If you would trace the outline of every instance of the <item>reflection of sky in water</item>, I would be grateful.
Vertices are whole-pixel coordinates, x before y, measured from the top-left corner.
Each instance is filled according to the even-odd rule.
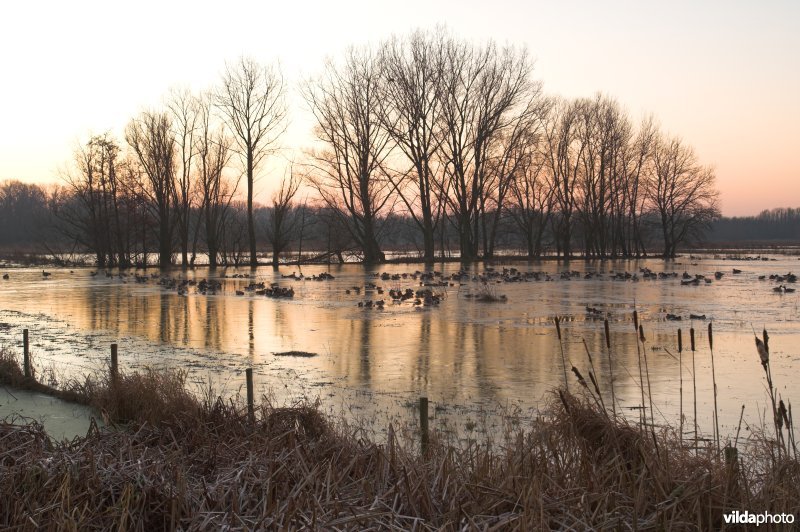
[[[0,337],[5,344],[18,345],[21,327],[31,328],[32,348],[39,364],[67,374],[102,368],[111,341],[119,341],[122,366],[168,365],[189,368],[193,380],[208,378],[231,394],[239,390],[245,366],[253,366],[262,390],[270,389],[279,402],[301,396],[320,397],[325,405],[369,417],[377,413],[404,415],[407,402],[425,394],[439,407],[439,418],[463,421],[482,409],[502,405],[535,406],[564,376],[552,317],[562,316],[566,357],[587,375],[589,368],[583,340],[593,355],[602,386],[608,382],[608,361],[603,334],[603,321],[586,314],[587,304],[609,314],[618,400],[623,408],[640,404],[638,361],[632,316],[634,301],[646,330],[645,348],[655,406],[669,420],[677,417],[679,397],[678,363],[676,331],[684,328],[684,405],[691,405],[689,314],[704,314],[713,320],[721,424],[734,432],[742,404],[747,404],[746,418],[755,422],[767,396],[750,329],[768,328],[772,338],[773,374],[782,394],[790,398],[800,380],[792,371],[799,355],[792,350],[800,336],[798,294],[775,294],[771,280],[758,280],[759,275],[784,274],[798,267],[797,257],[783,257],[771,262],[705,260],[667,263],[660,260],[590,262],[574,261],[567,266],[556,262],[497,264],[496,269],[513,266],[522,271],[547,271],[554,280],[495,284],[493,290],[508,297],[507,303],[480,303],[464,296],[480,289],[480,283],[472,280],[432,289],[444,293],[444,301],[436,307],[416,308],[410,300],[399,305],[390,304],[389,289],[419,288],[419,279],[381,280],[373,272],[412,273],[423,265],[389,265],[367,271],[358,265],[303,267],[306,276],[329,270],[337,279],[323,282],[283,279],[270,268],[257,269],[254,280],[294,287],[295,300],[275,300],[250,294],[234,296],[250,279],[223,279],[222,294],[180,296],[157,285],[155,279],[143,285],[124,279],[89,276],[89,270],[54,270],[51,279],[43,280],[40,270],[10,270],[11,279],[0,284]],[[698,412],[706,425],[712,402],[707,322],[697,321]],[[698,286],[681,286],[680,279],[611,281],[609,271],[637,272],[641,268],[713,276],[714,271],[726,272],[721,280]],[[605,272],[602,278],[562,280],[558,272],[568,270]],[[275,357],[272,352],[303,350],[320,354],[310,359]],[[358,308],[357,301],[386,299],[385,310]],[[210,275],[206,268],[172,275],[200,279]],[[458,263],[434,266],[447,276],[459,269]],[[362,287],[371,282],[386,289],[383,296]],[[666,321],[666,313],[684,316],[681,322]],[[362,286],[361,294],[345,294],[346,288]],[[290,266],[279,273],[287,274],[299,269]],[[215,276],[236,273],[219,269]],[[734,266],[744,272],[733,276]]]

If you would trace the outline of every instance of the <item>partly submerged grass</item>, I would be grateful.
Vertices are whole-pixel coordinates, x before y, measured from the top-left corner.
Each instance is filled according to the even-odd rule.
[[[86,437],[62,444],[52,444],[40,425],[16,426],[0,422],[0,528],[175,530],[312,528],[327,529],[583,529],[706,530],[721,527],[723,511],[738,510],[800,513],[800,466],[787,454],[776,456],[766,436],[735,461],[726,464],[712,444],[695,450],[683,445],[676,431],[668,428],[655,432],[612,415],[595,401],[560,390],[529,430],[509,422],[494,443],[450,444],[432,434],[427,452],[423,455],[415,441],[401,438],[391,426],[386,441],[380,444],[364,439],[360,428],[322,415],[312,404],[277,409],[265,401],[257,407],[253,421],[240,401],[218,399],[210,392],[199,398],[186,391],[183,372],[150,372],[87,380],[78,388],[86,401],[103,411],[111,421],[127,423],[121,431],[90,430]],[[16,375],[13,365],[0,358],[0,370]]]
[[[290,350],[292,351],[276,352],[273,353],[274,356],[294,357],[305,358],[309,358],[318,356],[316,353],[296,350]]]

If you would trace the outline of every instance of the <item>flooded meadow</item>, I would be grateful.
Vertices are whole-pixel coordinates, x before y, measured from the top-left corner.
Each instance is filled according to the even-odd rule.
[[[715,364],[722,434],[735,434],[744,404],[743,436],[764,417],[768,401],[763,372],[752,336],[768,328],[773,377],[781,397],[791,399],[800,388],[798,340],[800,336],[800,309],[794,274],[800,264],[796,256],[772,255],[750,260],[703,255],[668,261],[660,259],[557,262],[499,261],[463,266],[457,263],[395,264],[367,267],[357,264],[244,268],[145,270],[127,272],[79,269],[3,268],[9,279],[0,280],[0,344],[21,353],[22,329],[29,328],[33,361],[38,374],[57,380],[107,370],[110,343],[118,342],[121,370],[155,367],[183,367],[198,390],[210,385],[225,396],[243,393],[244,369],[253,367],[257,391],[280,405],[309,400],[381,432],[392,421],[414,420],[417,397],[427,396],[431,402],[432,426],[464,438],[474,431],[491,431],[497,411],[518,416],[522,423],[535,417],[564,379],[563,350],[570,388],[578,389],[571,365],[586,375],[590,369],[589,351],[604,396],[609,402],[612,373],[618,408],[635,421],[641,404],[640,361],[647,367],[656,423],[678,423],[683,379],[683,410],[690,425],[693,415],[692,353],[689,330],[694,328],[698,420],[702,431],[710,434],[713,405],[711,358],[707,338],[708,324],[713,324]],[[635,309],[643,326],[646,341],[638,344],[633,319]],[[612,349],[606,347],[604,325],[608,318]],[[677,330],[683,329],[683,353],[678,353]],[[555,317],[561,321],[561,344],[555,328]]]

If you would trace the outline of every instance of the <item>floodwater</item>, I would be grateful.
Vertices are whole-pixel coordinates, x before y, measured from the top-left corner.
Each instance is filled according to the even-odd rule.
[[[619,409],[636,421],[641,400],[640,374],[651,391],[656,423],[678,423],[683,378],[683,408],[689,427],[694,415],[692,364],[696,375],[698,421],[703,432],[710,433],[713,404],[711,356],[707,337],[708,323],[713,323],[714,356],[722,433],[735,434],[745,404],[743,435],[763,418],[767,402],[766,384],[752,335],[766,326],[769,333],[773,378],[783,399],[792,399],[800,389],[800,316],[798,292],[774,291],[776,286],[796,287],[794,283],[769,279],[800,269],[798,256],[773,255],[765,260],[729,260],[709,255],[675,260],[500,262],[470,265],[466,274],[456,279],[459,263],[386,265],[368,268],[357,264],[249,269],[138,271],[147,281],[85,269],[48,269],[4,268],[10,279],[0,281],[0,345],[21,351],[22,328],[30,329],[31,349],[37,369],[64,378],[106,369],[110,342],[118,342],[121,369],[176,367],[187,369],[191,383],[201,386],[210,382],[217,392],[229,395],[242,393],[245,367],[253,367],[257,390],[279,404],[318,399],[323,408],[382,430],[391,419],[413,419],[417,397],[429,397],[434,425],[464,437],[474,428],[491,430],[493,413],[512,411],[529,420],[552,396],[552,390],[564,381],[561,347],[569,369],[574,364],[589,380],[589,350],[606,402],[610,404],[611,373]],[[419,290],[423,281],[434,282],[430,289],[441,298],[439,304],[392,303],[389,290]],[[221,281],[219,292],[202,294],[196,285],[187,285],[185,295],[158,283],[161,278]],[[244,288],[254,282],[294,289],[294,297],[274,299]],[[706,276],[698,285],[683,285],[682,277],[648,278],[643,270]],[[635,308],[644,327],[645,342],[638,345],[633,322]],[[310,359],[274,355],[290,349],[318,354]],[[515,268],[525,280],[517,282],[502,280],[503,269]],[[612,344],[609,354],[605,344],[603,317],[609,318]],[[384,300],[384,308],[358,307],[358,302]],[[482,302],[471,296],[491,293],[499,302]],[[560,316],[563,341],[560,345],[553,321]],[[677,352],[677,329],[683,329],[683,354]],[[690,327],[696,328],[694,362],[690,345]],[[441,272],[427,280],[414,272]],[[579,388],[571,371],[567,377],[570,388]],[[311,280],[324,271],[335,279]],[[631,273],[631,278],[614,278],[620,271]],[[681,321],[667,320],[667,313],[683,317]],[[303,280],[282,277],[296,272]],[[706,319],[690,319],[690,315],[705,315]]]

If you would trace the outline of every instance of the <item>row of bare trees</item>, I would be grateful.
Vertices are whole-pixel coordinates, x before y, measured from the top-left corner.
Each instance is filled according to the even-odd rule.
[[[618,103],[605,95],[570,100],[544,95],[541,83],[533,78],[533,63],[524,48],[470,43],[439,29],[387,39],[377,45],[350,49],[339,59],[328,59],[320,75],[304,81],[299,90],[315,120],[315,143],[275,189],[265,225],[259,229],[254,218],[254,186],[287,126],[287,89],[279,68],[244,58],[227,66],[219,86],[202,96],[175,89],[161,109],[143,112],[125,127],[124,147],[108,135],[95,136],[77,150],[75,164],[65,175],[68,189],[53,206],[77,241],[95,253],[99,265],[126,265],[145,254],[154,240],[161,266],[171,264],[178,250],[184,265],[194,263],[199,248],[207,252],[210,265],[247,252],[251,266],[257,264],[258,229],[269,242],[275,266],[297,236],[300,208],[295,199],[303,183],[313,190],[312,207],[331,216],[331,224],[366,263],[385,261],[386,221],[400,216],[410,221],[419,237],[420,254],[428,261],[450,250],[450,234],[455,233],[459,255],[466,260],[497,255],[503,233],[514,226],[530,257],[540,256],[547,247],[564,256],[638,256],[647,252],[648,238],[656,231],[665,256],[674,256],[679,245],[699,235],[719,213],[713,170],[700,164],[693,150],[682,141],[662,134],[651,117],[636,125]],[[231,209],[239,192],[246,196],[243,209]]]
[[[316,119],[317,149],[313,151],[308,178],[323,202],[337,213],[368,261],[382,261],[377,220],[397,210],[411,218],[421,234],[423,258],[434,259],[437,229],[442,236],[448,223],[458,232],[458,246],[461,258],[491,257],[496,253],[498,230],[503,220],[512,219],[524,237],[529,257],[542,253],[544,236],[548,229],[558,254],[573,255],[578,233],[586,256],[631,256],[645,253],[645,221],[659,220],[664,256],[674,256],[678,245],[701,232],[719,212],[713,170],[700,165],[692,149],[679,140],[662,136],[651,118],[636,126],[617,102],[605,96],[568,100],[543,95],[541,84],[532,78],[533,64],[525,50],[493,44],[473,45],[439,30],[431,32],[417,31],[403,38],[392,38],[375,47],[351,48],[340,61],[328,60],[322,75],[306,82],[302,92]]]
[[[179,249],[182,265],[194,264],[199,244],[208,254],[208,262],[213,265],[241,255],[241,246],[246,243],[251,264],[256,264],[256,242],[253,206],[255,175],[285,124],[286,109],[282,79],[277,71],[246,58],[227,68],[219,88],[197,96],[186,90],[173,90],[162,109],[145,111],[129,122],[124,133],[124,148],[109,135],[95,136],[77,149],[74,164],[63,174],[67,186],[53,206],[66,232],[85,248],[92,250],[100,266],[131,266],[135,254],[146,264],[148,250],[155,239],[159,265],[173,264],[175,251]],[[245,178],[247,199],[244,225],[235,201],[241,177]],[[244,172],[238,172],[231,160],[239,156]],[[241,228],[246,229],[246,242],[242,241]]]

